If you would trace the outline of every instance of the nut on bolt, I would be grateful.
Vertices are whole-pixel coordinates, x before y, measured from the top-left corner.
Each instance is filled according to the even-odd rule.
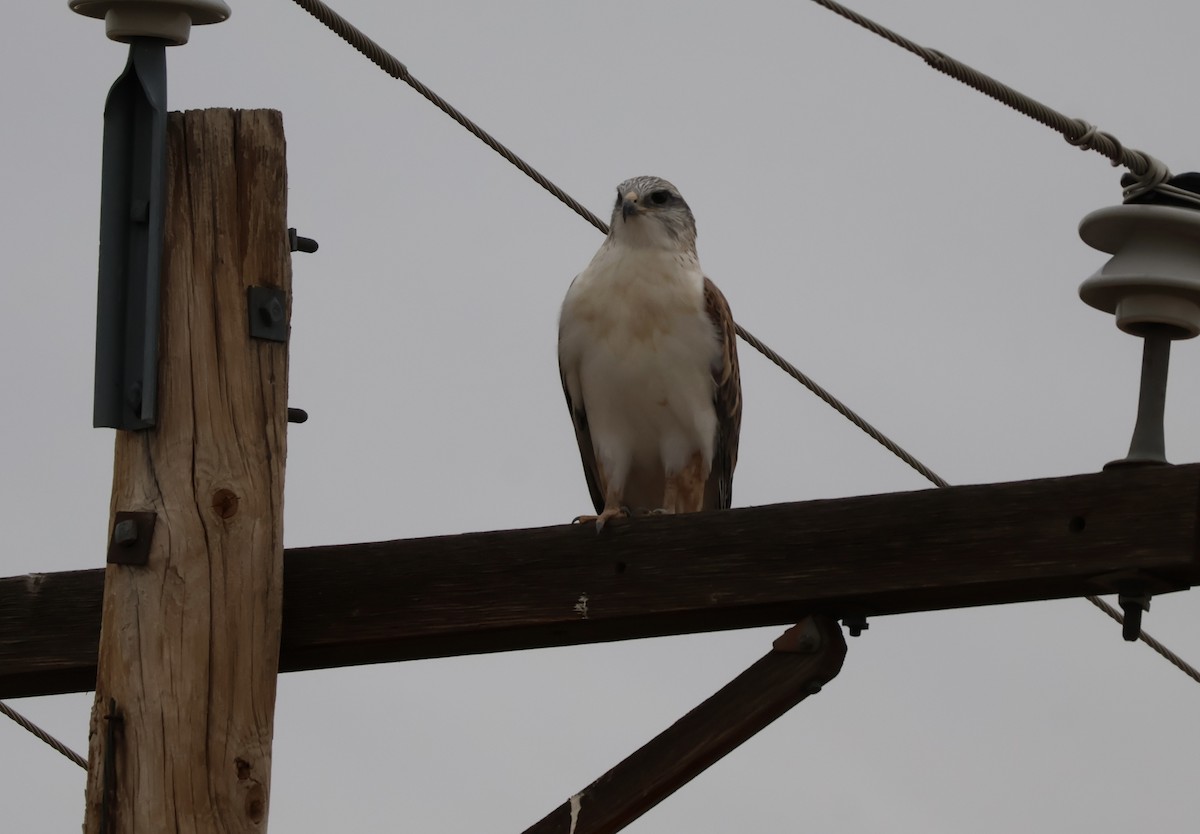
[[[284,317],[284,309],[281,302],[278,298],[272,297],[269,302],[259,308],[259,315],[265,325],[271,325],[276,324],[282,321]]]
[[[126,519],[119,522],[114,526],[113,537],[113,541],[115,544],[127,547],[135,543],[138,538],[138,531],[136,522],[130,519]]]
[[[1141,635],[1142,614],[1150,610],[1151,595],[1140,588],[1133,588],[1119,594],[1118,601],[1124,616],[1122,631],[1123,639],[1128,642],[1137,641]]]
[[[112,532],[107,551],[106,564],[131,565],[147,565],[156,521],[156,514],[152,511],[118,511],[114,520]]]
[[[869,629],[869,624],[865,615],[851,615],[843,618],[842,623],[847,629],[851,637],[856,637],[860,636],[862,632]]]

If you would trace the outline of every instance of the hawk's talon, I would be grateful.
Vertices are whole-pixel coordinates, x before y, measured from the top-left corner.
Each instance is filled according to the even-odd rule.
[[[596,519],[596,531],[598,535],[603,529],[608,520],[615,517],[630,517],[630,510],[624,506],[617,506],[619,507],[605,508]]]

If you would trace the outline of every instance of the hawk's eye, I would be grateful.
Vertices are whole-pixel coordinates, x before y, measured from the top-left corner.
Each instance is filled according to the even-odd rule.
[[[658,190],[650,193],[650,198],[651,202],[657,205],[662,205],[666,203],[670,200],[670,193],[666,190]]]

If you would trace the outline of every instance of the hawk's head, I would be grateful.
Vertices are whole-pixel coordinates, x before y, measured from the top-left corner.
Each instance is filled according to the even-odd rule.
[[[650,246],[675,250],[693,251],[695,247],[696,227],[694,216],[676,187],[660,177],[641,176],[629,179],[618,186],[616,202],[613,209],[609,235],[615,240],[637,246]]]

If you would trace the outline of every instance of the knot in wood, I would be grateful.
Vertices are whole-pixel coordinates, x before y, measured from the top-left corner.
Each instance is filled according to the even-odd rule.
[[[246,798],[245,808],[247,816],[252,823],[257,824],[261,823],[265,816],[265,802],[264,791],[262,785],[256,782],[251,788]]]
[[[212,507],[221,518],[226,519],[232,518],[238,511],[239,499],[237,495],[229,489],[221,488],[214,492],[212,498]]]
[[[266,807],[264,785],[253,776],[253,765],[244,758],[238,757],[234,761],[239,782],[246,783],[246,791],[244,807],[247,816],[251,823],[258,824],[262,822],[265,817]]]

